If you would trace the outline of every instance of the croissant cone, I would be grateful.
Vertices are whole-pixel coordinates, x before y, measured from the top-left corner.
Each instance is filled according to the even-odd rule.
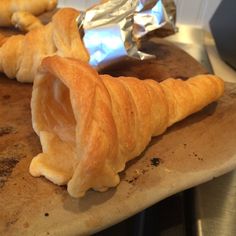
[[[44,72],[37,76],[34,85],[31,105],[32,113],[33,128],[40,137],[43,151],[32,160],[30,167],[30,173],[34,176],[42,175],[58,185],[68,184],[68,193],[74,197],[82,197],[89,188],[100,191],[104,191],[118,184],[120,180],[118,173],[124,169],[126,162],[136,157],[145,149],[152,137],[163,133],[172,124],[201,109],[208,104],[216,100],[223,94],[224,84],[218,77],[211,75],[201,75],[191,78],[186,81],[172,79],[168,79],[160,83],[153,80],[141,80],[131,77],[121,77],[115,78],[108,75],[99,75],[92,67],[81,61],[54,56],[43,59],[42,66]]]
[[[79,33],[76,20],[80,13],[73,9],[69,8],[65,8],[58,11],[53,17],[52,22],[44,26],[39,27],[29,32],[25,35],[18,35],[10,37],[5,40],[0,36],[0,45],[3,44],[0,48],[0,72],[4,72],[9,78],[17,78],[18,81],[23,82],[33,82],[35,75],[42,60],[45,56],[57,54],[61,56],[70,57],[87,61],[89,60],[89,54],[84,46]]]

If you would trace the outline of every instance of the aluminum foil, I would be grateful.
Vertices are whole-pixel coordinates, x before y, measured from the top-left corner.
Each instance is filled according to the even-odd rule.
[[[138,50],[138,41],[150,32],[156,31],[162,28],[167,24],[173,26],[173,33],[175,30],[174,24],[176,18],[169,14],[161,0],[110,0],[89,9],[77,19],[80,30],[83,30],[83,41],[90,54],[90,64],[97,68],[102,68],[109,64],[114,63],[126,57],[131,57],[140,60],[154,57],[153,55],[147,54]],[[175,3],[171,0],[167,0],[170,2]]]

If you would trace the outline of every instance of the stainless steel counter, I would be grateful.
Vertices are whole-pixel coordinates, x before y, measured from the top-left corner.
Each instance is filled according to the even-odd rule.
[[[231,82],[236,83],[236,71],[224,62],[219,55],[217,51],[213,37],[210,33],[200,28],[189,25],[178,25],[179,32],[166,38],[168,40],[174,43],[180,47],[191,55],[198,61],[203,64],[206,68],[211,69],[215,74],[219,76],[227,82]]]
[[[191,202],[193,209],[189,210],[192,214],[192,218],[189,222],[191,230],[190,234],[201,236],[231,236],[236,235],[236,171],[232,171],[232,172],[189,190],[191,193],[187,195],[191,198]],[[230,67],[222,61],[216,49],[213,38],[212,38],[210,33],[205,32],[201,29],[188,26],[179,26],[179,33],[173,36],[168,37],[169,40],[176,44],[191,55],[208,69],[209,72],[212,72],[222,77],[226,82],[236,82],[236,72]],[[192,207],[189,204],[188,207]]]
[[[199,186],[194,189],[195,203],[195,211],[196,235],[203,236],[219,235],[222,236],[231,236],[236,235],[236,177],[236,170],[225,175],[215,179],[214,180]]]

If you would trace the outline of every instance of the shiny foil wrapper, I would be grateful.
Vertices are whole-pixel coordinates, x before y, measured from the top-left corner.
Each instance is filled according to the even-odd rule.
[[[164,1],[158,0],[110,0],[89,9],[81,15],[77,20],[78,25],[80,30],[83,31],[83,39],[85,46],[88,50],[90,55],[90,64],[96,68],[103,68],[126,57],[131,57],[140,60],[151,58],[155,56],[139,51],[138,48],[138,41],[142,39],[150,33],[155,33],[167,27],[169,32],[175,33],[175,18],[176,10],[174,2],[171,0]]]

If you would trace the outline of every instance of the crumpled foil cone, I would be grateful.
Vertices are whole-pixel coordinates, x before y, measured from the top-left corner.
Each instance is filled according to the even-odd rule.
[[[90,64],[96,68],[100,69],[106,67],[106,66],[119,61],[126,57],[130,57],[142,60],[155,57],[155,56],[142,52],[138,50],[138,41],[151,32],[157,31],[167,26],[172,29],[173,33],[175,32],[175,11],[173,11],[174,2],[171,0],[165,0],[169,2],[166,6],[170,6],[172,7],[171,11],[166,9],[163,1],[159,0],[110,0],[95,6],[89,9],[80,16],[77,20],[79,28],[83,34],[83,39],[85,46],[88,50],[90,55]]]

